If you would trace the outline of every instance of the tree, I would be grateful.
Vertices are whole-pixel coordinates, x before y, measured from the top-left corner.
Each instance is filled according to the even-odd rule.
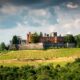
[[[80,47],[80,34],[75,36],[76,43],[76,47]]]
[[[36,33],[32,34],[31,38],[31,42],[34,43],[38,43],[39,41],[40,36],[35,32]]]
[[[19,40],[18,36],[14,35],[16,36],[13,36],[12,41],[13,46],[15,46],[14,50],[15,49],[18,50],[19,46],[18,48],[18,44],[20,43],[20,38]]]
[[[6,48],[6,46],[4,42],[3,41],[0,45],[0,50],[5,50]]]
[[[12,40],[12,44],[19,44],[19,39],[16,35],[14,36],[13,36]]]
[[[64,42],[67,43],[75,43],[75,39],[73,35],[69,34],[65,36],[64,37]]]

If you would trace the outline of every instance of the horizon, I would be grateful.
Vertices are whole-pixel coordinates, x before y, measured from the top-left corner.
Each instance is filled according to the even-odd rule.
[[[0,0],[0,43],[2,42],[6,42],[4,43],[8,44],[10,40],[11,40],[13,35],[17,35],[23,37],[21,38],[26,39],[26,34],[29,32],[44,32],[42,33],[48,32],[46,33],[54,32],[58,32],[58,33],[63,35],[67,34],[71,34],[75,35],[80,34],[80,0],[75,0],[77,1],[73,0],[28,0],[30,1],[26,0]]]

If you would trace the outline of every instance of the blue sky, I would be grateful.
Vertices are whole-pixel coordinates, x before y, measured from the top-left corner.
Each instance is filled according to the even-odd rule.
[[[75,34],[80,34],[80,0],[0,0],[0,43],[2,42],[9,43],[9,42],[12,38],[13,35],[17,35],[23,37],[21,38],[26,39],[26,34],[31,31],[33,32],[37,31],[35,32],[46,32],[48,33],[56,31],[60,34],[64,34],[63,35],[68,33]]]

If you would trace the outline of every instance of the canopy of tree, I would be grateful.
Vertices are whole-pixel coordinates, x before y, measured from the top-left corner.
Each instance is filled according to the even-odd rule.
[[[14,50],[18,50],[19,46],[18,48],[18,43],[19,45],[20,41],[19,37],[15,35],[14,37],[13,35],[12,41],[13,47],[14,45]]]
[[[75,36],[76,44],[77,47],[80,47],[80,34]]]
[[[0,45],[0,50],[5,50],[6,48],[6,46],[4,42],[3,41]]]
[[[39,41],[40,35],[39,35],[35,32],[36,33],[32,34],[31,38],[31,42],[34,43],[38,43]]]
[[[67,43],[75,43],[75,39],[73,35],[69,34],[65,36],[64,37],[64,42]]]
[[[15,35],[14,37],[13,35],[12,42],[14,44],[19,44],[19,38]]]

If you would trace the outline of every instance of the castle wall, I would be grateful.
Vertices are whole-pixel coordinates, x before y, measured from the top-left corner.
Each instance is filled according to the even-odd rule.
[[[43,49],[44,48],[43,43],[29,43],[31,44],[24,45],[20,45],[19,48],[20,50],[33,49]]]

